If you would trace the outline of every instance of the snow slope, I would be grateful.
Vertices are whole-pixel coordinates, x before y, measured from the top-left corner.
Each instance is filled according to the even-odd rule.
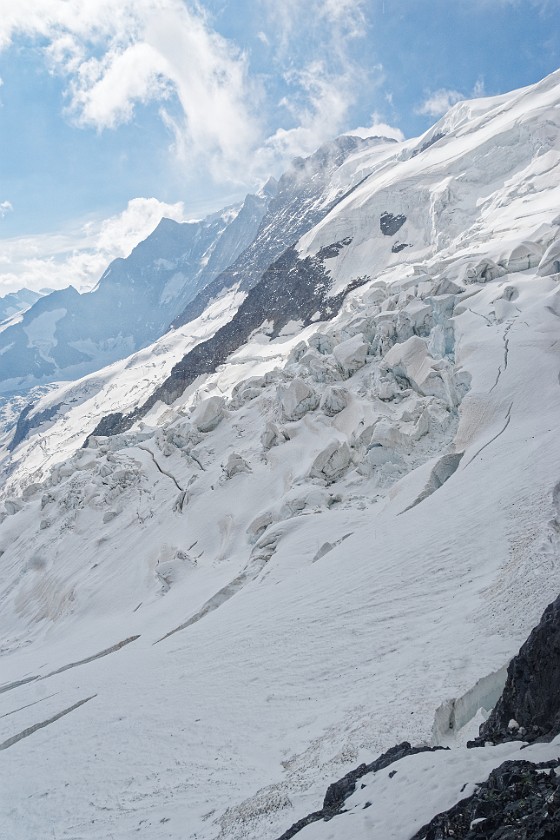
[[[297,243],[298,261],[318,260],[328,274],[327,297],[347,293],[334,317],[277,318],[259,324],[214,372],[196,377],[170,405],[156,400],[127,431],[83,443],[102,414],[130,413],[167,379],[172,366],[237,318],[253,292],[232,287],[209,311],[124,362],[45,395],[27,417],[35,417],[3,464],[0,576],[1,631],[0,760],[4,765],[0,825],[10,838],[172,838],[273,840],[299,818],[319,807],[328,782],[400,741],[441,742],[451,698],[461,699],[462,725],[473,726],[481,702],[495,701],[501,689],[499,673],[560,588],[558,506],[559,328],[560,74],[528,90],[455,108],[424,137],[392,148],[359,150],[344,162],[352,189]],[[518,748],[506,745],[467,753],[460,748],[406,759],[400,779],[377,778],[356,797],[354,811],[302,831],[309,840],[356,836],[406,837]],[[530,747],[539,760],[559,755],[555,745]],[[419,810],[405,811],[402,793],[412,787]],[[344,173],[337,168],[332,191],[340,193]],[[371,792],[383,807],[362,809]],[[435,774],[445,780],[437,789],[424,782]],[[388,816],[402,815],[389,834]]]

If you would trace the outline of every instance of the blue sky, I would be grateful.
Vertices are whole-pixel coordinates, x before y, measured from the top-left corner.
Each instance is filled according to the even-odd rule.
[[[91,286],[111,259],[125,254],[166,215],[179,219],[198,217],[227,204],[260,185],[269,173],[279,174],[293,155],[309,153],[327,139],[360,126],[406,138],[423,132],[458,98],[497,94],[535,82],[560,65],[558,0],[258,0],[0,0],[0,294],[21,286]]]

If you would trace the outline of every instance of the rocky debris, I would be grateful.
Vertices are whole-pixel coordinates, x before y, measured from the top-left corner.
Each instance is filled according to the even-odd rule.
[[[319,478],[324,480],[329,484],[335,482],[345,474],[352,462],[352,452],[346,442],[341,443],[337,441],[333,441],[316,457],[310,471],[310,476],[314,478]]]
[[[352,243],[352,237],[347,237],[340,241],[321,248],[317,255],[320,260],[330,259],[338,256],[342,249]]]
[[[346,377],[349,377],[365,365],[368,352],[368,345],[364,340],[363,335],[357,334],[334,347],[333,354],[341,370]]]
[[[396,234],[406,221],[406,216],[402,214],[394,215],[389,212],[383,212],[380,217],[380,228],[383,235],[392,236]]]
[[[219,424],[224,417],[225,405],[225,401],[223,397],[219,396],[212,396],[202,401],[196,408],[192,416],[193,423],[200,432],[209,432],[214,430]]]
[[[394,243],[391,249],[392,253],[399,253],[408,247],[410,247],[409,243],[402,243],[396,242],[398,243]]]
[[[333,193],[333,175],[353,152],[376,145],[381,142],[379,138],[363,139],[346,135],[327,143],[306,159],[296,158],[289,168],[274,185],[273,194],[255,237],[248,247],[191,302],[173,324],[175,328],[198,317],[223,290],[238,284],[241,290],[248,291],[258,284],[263,273],[294,243],[305,233],[322,220],[344,196],[354,189],[345,184]],[[329,257],[330,250],[350,243],[348,238],[328,247],[326,256],[316,256],[319,262]]]
[[[506,683],[503,693],[488,719],[482,724],[478,738],[470,742],[467,746],[483,746],[486,742],[497,743],[515,740],[532,741],[537,740],[550,740],[560,733],[560,596],[547,607],[540,621],[509,665]]]
[[[434,817],[430,822],[415,833],[411,840],[443,840],[448,837],[457,840],[556,840],[560,835],[560,773],[555,772],[560,764],[560,760],[535,764],[525,761],[506,761],[491,773],[488,780],[478,785],[475,793],[470,797],[460,801],[449,810]]]
[[[288,385],[279,387],[277,394],[283,416],[286,420],[291,421],[299,420],[307,413],[315,409],[319,404],[320,396],[305,381],[299,378],[295,378]]]
[[[355,792],[358,781],[367,774],[377,772],[408,756],[424,752],[433,752],[443,749],[443,747],[413,747],[407,742],[403,742],[391,748],[369,764],[363,763],[340,779],[329,786],[326,792],[322,808],[299,820],[278,838],[278,840],[290,840],[309,824],[322,820],[326,822],[343,812],[346,800]]]

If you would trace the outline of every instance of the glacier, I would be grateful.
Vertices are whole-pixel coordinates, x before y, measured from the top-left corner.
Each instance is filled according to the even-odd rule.
[[[411,755],[365,779],[334,820],[312,822],[295,835],[305,840],[378,837],[407,839],[509,759],[545,762],[558,757],[558,739],[522,749],[518,742],[467,750],[465,746],[502,690],[506,666],[559,589],[559,390],[560,82],[559,71],[531,87],[498,97],[459,103],[424,136],[403,142],[339,140],[292,168],[275,187],[251,244],[186,304],[170,329],[142,348],[74,381],[52,382],[2,410],[0,517],[0,753],[4,764],[1,827],[14,840],[32,837],[272,840],[319,808],[329,783],[401,742],[451,748]]]

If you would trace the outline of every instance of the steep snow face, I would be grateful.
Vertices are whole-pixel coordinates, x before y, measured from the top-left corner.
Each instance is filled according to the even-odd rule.
[[[557,136],[557,77],[529,91],[471,107],[480,123],[461,159],[465,173],[484,146],[491,158],[491,124],[499,144],[509,118],[528,131],[511,169],[495,178],[494,197],[453,175],[437,160],[445,146],[451,173],[464,123],[420,151],[430,138],[377,150],[392,166],[360,148],[331,174],[333,194],[341,196],[343,167],[350,192],[286,256],[286,277],[321,267],[321,309],[303,314],[296,287],[283,307],[279,283],[267,313],[257,289],[232,288],[198,319],[130,358],[83,380],[52,390],[19,420],[19,442],[3,461],[0,527],[0,629],[3,639],[0,696],[0,748],[9,762],[3,830],[16,840],[53,833],[62,838],[196,837],[200,840],[272,840],[319,805],[328,782],[402,740],[431,744],[448,701],[473,697],[507,663],[560,586],[557,419],[560,411],[558,336],[560,289],[554,254],[558,239],[558,152],[538,154],[542,124]],[[462,784],[474,782],[518,748],[506,745],[468,758],[454,751],[406,759],[400,776],[369,779],[363,795],[384,796],[393,783],[399,815],[407,787],[416,790],[423,809],[401,819],[395,837],[410,835],[439,808],[452,805]],[[351,814],[305,829],[310,837],[348,836],[350,818],[364,837],[369,825],[389,827],[357,791]],[[225,325],[232,342],[217,363],[171,393],[165,386],[192,351],[199,358]],[[417,166],[417,196],[441,195],[443,177],[465,219],[463,246],[451,209],[424,218],[405,194]],[[134,413],[140,404],[148,407],[122,434],[89,436],[103,415]],[[524,204],[514,179],[530,171],[537,179]],[[447,782],[427,793],[421,780],[436,770]],[[411,247],[393,251],[405,231]],[[247,311],[260,317],[245,334]],[[465,718],[477,710],[464,699]]]
[[[246,248],[253,240],[271,195],[262,193],[256,196],[248,196],[241,208],[230,208],[198,222],[178,223],[165,218],[147,239],[136,247],[128,258],[115,260],[106,271],[93,292],[80,295],[72,288],[46,296],[29,309],[18,323],[8,325],[0,334],[0,390],[4,393],[59,379],[73,379],[98,369],[147,345],[167,331],[171,322],[190,300]]]
[[[352,239],[351,245],[328,258],[328,268],[337,281],[332,291],[359,275],[371,276],[400,263],[413,264],[438,254],[438,269],[443,261],[451,259],[457,272],[457,257],[464,259],[464,272],[473,278],[482,270],[481,257],[495,261],[494,273],[509,269],[536,267],[552,238],[550,208],[558,201],[559,77],[558,72],[531,89],[475,104],[461,102],[423,138],[403,144],[391,156],[378,162],[367,179],[300,241],[298,249],[302,257],[316,254],[326,247],[344,238]],[[531,243],[529,253],[516,253],[525,238]]]

